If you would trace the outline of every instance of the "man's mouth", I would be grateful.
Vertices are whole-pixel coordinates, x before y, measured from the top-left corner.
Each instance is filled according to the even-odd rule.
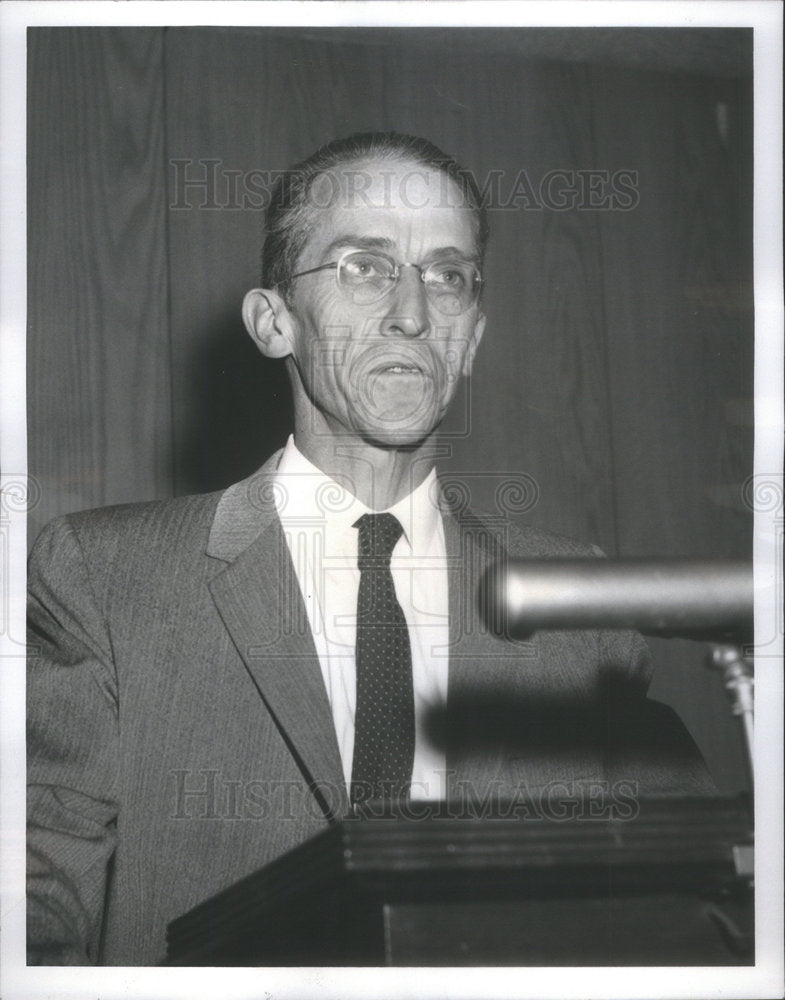
[[[438,378],[436,360],[425,346],[382,343],[358,352],[357,358],[349,362],[353,380],[359,386],[364,384],[370,386],[378,380],[381,385],[398,379],[407,385],[434,383]]]
[[[415,365],[391,364],[376,368],[374,373],[387,373],[399,375],[422,375],[423,373],[421,368]]]

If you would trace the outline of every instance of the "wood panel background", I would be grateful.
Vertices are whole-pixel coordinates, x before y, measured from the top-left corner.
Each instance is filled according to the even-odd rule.
[[[752,471],[751,34],[747,31],[407,29],[89,29],[29,30],[29,468],[42,484],[42,501],[30,516],[30,537],[56,513],[97,505],[220,488],[248,473],[285,439],[291,424],[288,391],[280,367],[260,357],[245,334],[238,314],[243,293],[257,283],[264,220],[258,195],[243,207],[243,184],[258,171],[279,171],[335,136],[363,129],[394,129],[425,135],[469,165],[481,182],[496,172],[503,201],[523,169],[535,190],[550,171],[636,171],[638,200],[630,211],[494,204],[486,281],[487,330],[471,385],[448,420],[449,471],[470,473],[475,503],[491,510],[503,476],[526,473],[536,485],[537,504],[523,515],[532,523],[596,542],[612,555],[747,556],[752,522],[741,501],[741,485]],[[658,641],[653,695],[676,706],[701,747],[722,791],[745,788],[741,742],[719,681],[702,668],[703,645]],[[180,185],[215,169],[215,191]]]
[[[173,490],[167,274],[164,122],[161,114],[164,94],[163,35],[142,29],[32,30],[28,48],[28,329],[29,470],[41,483],[41,504],[30,514],[30,538],[43,523],[62,511],[169,494]]]

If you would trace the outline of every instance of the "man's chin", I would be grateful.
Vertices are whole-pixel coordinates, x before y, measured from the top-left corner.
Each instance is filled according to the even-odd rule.
[[[424,444],[435,432],[437,424],[431,423],[424,427],[414,427],[410,426],[400,427],[391,426],[375,427],[367,427],[360,429],[360,436],[369,444],[379,448],[404,451],[414,451]]]

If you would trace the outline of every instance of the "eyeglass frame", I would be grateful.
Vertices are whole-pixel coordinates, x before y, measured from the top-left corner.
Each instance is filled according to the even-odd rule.
[[[443,262],[434,261],[424,266],[413,262],[398,262],[392,257],[382,251],[374,249],[366,250],[358,248],[353,248],[345,251],[337,260],[292,275],[284,281],[277,284],[285,285],[297,278],[329,269],[334,268],[336,276],[336,284],[343,293],[344,287],[338,282],[338,275],[341,265],[346,258],[354,254],[367,254],[383,258],[391,263],[393,267],[392,281],[389,287],[376,299],[363,305],[374,305],[386,297],[398,285],[401,269],[405,267],[414,267],[419,271],[420,279],[427,289],[428,285],[425,279],[425,274],[431,267]],[[465,259],[460,262],[455,258],[454,263],[463,263],[471,265],[475,272],[475,291],[473,300],[466,308],[457,313],[444,313],[444,315],[463,315],[474,305],[478,302],[484,280],[479,268],[475,262]],[[452,258],[447,258],[445,262],[449,262]]]

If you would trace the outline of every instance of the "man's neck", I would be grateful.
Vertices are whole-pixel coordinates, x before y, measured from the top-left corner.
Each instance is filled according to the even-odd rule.
[[[370,510],[387,510],[403,498],[411,494],[427,477],[434,465],[437,448],[433,440],[429,439],[414,448],[401,449],[381,446],[350,436],[344,438],[327,435],[317,437],[295,431],[294,441],[301,453],[314,465],[327,475],[340,482]]]

